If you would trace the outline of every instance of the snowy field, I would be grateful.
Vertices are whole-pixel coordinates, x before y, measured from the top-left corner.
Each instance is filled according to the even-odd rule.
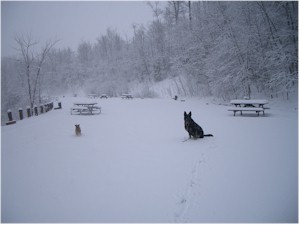
[[[63,109],[52,111],[41,116],[19,121],[14,125],[1,127],[2,146],[2,222],[77,223],[137,223],[172,223],[176,222],[209,223],[287,222],[298,222],[298,104],[270,102],[266,117],[256,117],[254,113],[241,117],[227,111],[228,106],[214,104],[208,100],[188,99],[184,102],[167,99],[145,99],[123,100],[117,98],[96,100],[102,108],[102,114],[91,116],[70,115],[70,109],[75,101],[94,101],[83,98],[61,98]],[[192,118],[204,129],[205,133],[212,133],[214,137],[185,141],[189,134],[184,130],[183,111],[192,111]],[[83,136],[79,137],[75,136],[75,124],[80,124]]]

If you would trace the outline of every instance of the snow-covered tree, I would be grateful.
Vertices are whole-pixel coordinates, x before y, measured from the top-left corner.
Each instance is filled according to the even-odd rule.
[[[133,38],[124,37],[115,30],[109,28],[95,40],[95,45],[82,40],[78,45],[77,51],[73,52],[69,49],[53,49],[55,42],[48,42],[39,54],[33,50],[37,43],[32,37],[19,35],[15,39],[20,53],[18,58],[10,59],[2,59],[2,101],[5,106],[19,104],[12,96],[24,98],[23,87],[27,87],[26,94],[31,107],[35,104],[39,92],[49,94],[54,93],[71,92],[75,94],[80,91],[98,93],[104,93],[115,96],[129,91],[138,84],[142,85],[143,93],[154,96],[150,88],[161,82],[169,82],[173,86],[172,95],[177,91],[182,95],[193,96],[214,95],[226,100],[246,96],[251,97],[255,91],[269,97],[284,96],[288,98],[290,93],[297,90],[298,76],[298,2],[241,2],[169,1],[164,4],[159,2],[147,2],[153,13],[153,21],[146,25],[133,24]]]

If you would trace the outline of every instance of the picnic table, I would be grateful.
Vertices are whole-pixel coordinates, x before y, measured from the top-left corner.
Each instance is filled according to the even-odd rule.
[[[133,99],[133,96],[130,94],[122,94],[121,97],[123,99]]]
[[[104,99],[102,98],[108,99],[108,95],[104,94],[103,93],[100,97],[100,99]]]
[[[233,111],[234,113],[234,117],[236,114],[236,112],[240,112],[242,116],[242,112],[256,112],[258,116],[262,112],[264,116],[264,110],[270,108],[266,108],[265,105],[268,104],[268,101],[264,99],[253,99],[255,100],[249,99],[238,99],[236,100],[232,100],[231,99],[230,104],[235,106],[236,107],[229,108],[228,111]]]
[[[96,94],[88,94],[88,98],[98,98],[98,95]]]
[[[96,107],[97,103],[91,102],[92,103],[81,102],[77,102],[79,103],[74,103],[74,105],[71,109],[71,115],[75,114],[76,115],[89,115],[100,114],[101,112],[101,107],[97,106]]]

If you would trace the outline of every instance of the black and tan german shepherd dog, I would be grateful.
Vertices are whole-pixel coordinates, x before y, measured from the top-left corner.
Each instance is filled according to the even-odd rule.
[[[204,134],[204,132],[202,128],[195,122],[193,120],[191,117],[192,113],[190,111],[188,115],[185,111],[184,114],[184,123],[185,129],[189,134],[190,139],[192,136],[194,139],[207,137],[210,136],[212,137],[214,135],[210,134]]]

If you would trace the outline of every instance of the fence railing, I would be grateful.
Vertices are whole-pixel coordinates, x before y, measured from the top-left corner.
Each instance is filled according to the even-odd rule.
[[[58,107],[54,108],[54,103],[52,102],[51,102],[38,106],[34,106],[33,108],[29,107],[26,108],[26,114],[27,118],[29,118],[33,116],[37,116],[48,112],[54,109],[61,109],[62,107],[61,102],[58,102]],[[13,115],[11,110],[8,110],[7,112],[8,118],[8,122],[4,123],[7,125],[15,124],[16,122],[17,121],[13,119]],[[22,108],[19,108],[18,111],[18,118],[19,120],[23,120],[25,117],[24,118],[24,113]]]

